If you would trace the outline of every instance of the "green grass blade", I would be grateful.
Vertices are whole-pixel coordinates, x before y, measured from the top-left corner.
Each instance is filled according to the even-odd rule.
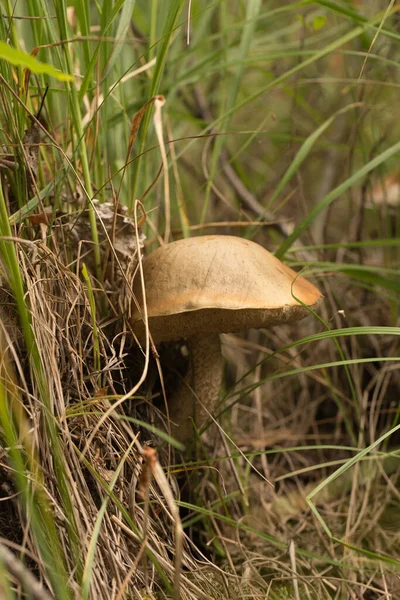
[[[304,142],[298,151],[289,167],[282,177],[279,183],[271,197],[265,210],[271,210],[275,202],[286,186],[295,174],[301,165],[310,153],[320,136],[335,122],[336,118],[352,109],[359,107],[359,104],[355,103],[347,106],[337,112],[328,119],[309,136]],[[252,237],[257,228],[253,227],[248,230],[246,237]],[[263,215],[259,215],[258,220],[262,220]]]
[[[12,47],[8,44],[0,40],[0,58],[14,65],[23,67],[30,70],[32,72],[38,74],[47,74],[60,81],[70,81],[74,78],[70,74],[66,74],[59,71],[51,65],[39,61],[32,55]]]
[[[400,152],[400,142],[397,142],[363,166],[355,173],[326,195],[307,215],[295,228],[293,232],[279,247],[275,254],[277,258],[282,259],[287,251],[292,245],[304,232],[312,223],[316,217],[328,207],[335,200],[351,187],[360,182],[366,175],[391,158]]]
[[[172,35],[175,29],[178,18],[182,11],[185,4],[185,0],[171,0],[161,38],[158,44],[156,58],[157,58],[148,96],[148,100],[159,94],[162,77],[165,69],[168,49],[171,43]],[[136,163],[135,172],[133,183],[132,196],[129,200],[128,206],[132,210],[137,187],[141,170],[142,157],[147,139],[148,130],[152,113],[152,107],[145,113],[141,126],[141,142],[138,159]]]
[[[106,509],[112,492],[128,457],[131,452],[136,440],[134,440],[127,448],[118,465],[108,487],[108,493],[103,501],[97,516],[90,541],[85,563],[82,582],[82,600],[88,600],[90,593],[90,587],[94,561],[94,557],[102,523],[104,518]]]
[[[121,12],[117,28],[115,43],[110,57],[108,61],[108,65],[104,73],[104,77],[107,77],[118,60],[120,55],[124,48],[124,44],[130,29],[131,22],[136,0],[125,0]]]
[[[226,93],[223,104],[221,103],[221,111],[226,115],[220,123],[220,128],[224,131],[229,130],[231,112],[236,103],[244,74],[245,66],[243,62],[247,57],[253,40],[257,17],[260,11],[261,5],[261,0],[248,0],[246,4],[246,9],[245,22],[242,33],[239,48],[238,64],[230,86]],[[206,193],[201,215],[200,222],[204,223],[208,206],[209,197],[217,169],[219,160],[224,146],[225,140],[225,136],[217,136],[215,142],[211,159],[210,175],[207,184]]]

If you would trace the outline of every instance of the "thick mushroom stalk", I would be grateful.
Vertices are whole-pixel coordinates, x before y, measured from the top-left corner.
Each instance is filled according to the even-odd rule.
[[[171,435],[176,439],[186,445],[190,445],[194,437],[193,421],[197,429],[201,429],[210,418],[210,414],[214,416],[222,380],[223,366],[220,337],[218,334],[199,334],[188,339],[187,343],[189,351],[189,369],[184,381],[180,383],[179,387],[168,399],[168,405],[171,429]]]

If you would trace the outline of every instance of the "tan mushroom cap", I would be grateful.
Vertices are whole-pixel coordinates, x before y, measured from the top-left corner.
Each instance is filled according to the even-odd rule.
[[[227,333],[252,328],[261,328],[298,320],[309,314],[309,310],[296,301],[295,297],[307,306],[314,307],[322,296],[316,287],[284,264],[261,246],[251,241],[238,237],[212,235],[179,240],[161,247],[144,259],[143,264],[150,332],[155,342],[186,338],[202,333]],[[136,310],[132,317],[135,332],[142,339],[144,334],[144,326],[139,314]],[[136,276],[133,286],[138,303],[143,307],[143,300],[140,277]]]

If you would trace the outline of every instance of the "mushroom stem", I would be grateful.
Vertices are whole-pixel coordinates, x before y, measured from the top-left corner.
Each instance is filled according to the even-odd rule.
[[[193,419],[198,430],[207,422],[210,413],[214,414],[222,379],[223,363],[222,359],[220,338],[219,334],[208,334],[195,335],[187,340],[189,352],[189,371],[177,390],[168,401],[169,412],[171,423],[171,433],[176,440],[188,445],[194,436]]]

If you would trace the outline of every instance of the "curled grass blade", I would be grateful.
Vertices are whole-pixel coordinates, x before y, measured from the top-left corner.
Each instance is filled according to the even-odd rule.
[[[157,49],[156,62],[150,87],[148,98],[152,98],[159,94],[160,85],[166,64],[167,55],[173,33],[179,16],[182,11],[185,4],[185,0],[173,0],[169,4],[169,8],[163,30],[162,36]],[[147,138],[148,129],[151,121],[152,111],[148,110],[144,116],[141,128],[141,133],[142,139],[133,182],[133,195],[128,204],[129,208],[132,210],[138,182],[141,172],[141,167],[142,155],[144,151]]]

